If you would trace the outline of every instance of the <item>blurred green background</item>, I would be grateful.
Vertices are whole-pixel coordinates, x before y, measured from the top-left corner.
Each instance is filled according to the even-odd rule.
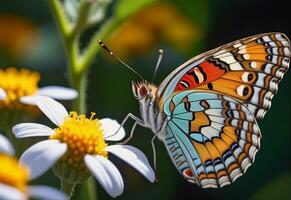
[[[151,79],[157,57],[157,50],[163,47],[165,54],[155,81],[157,85],[162,81],[164,77],[178,66],[193,56],[231,41],[259,33],[277,31],[282,32],[291,38],[290,15],[289,1],[255,0],[242,0],[238,1],[226,0],[218,1],[204,0],[184,1],[172,0],[170,1],[160,1],[143,9],[129,19],[127,23],[118,30],[109,41],[105,41],[115,53],[125,60],[146,78]],[[116,199],[136,200],[159,199],[163,200],[188,199],[291,199],[291,173],[290,106],[290,72],[287,72],[279,87],[279,91],[273,101],[272,107],[263,121],[259,122],[263,137],[261,144],[261,149],[258,153],[254,164],[247,173],[233,184],[221,189],[201,189],[195,185],[188,183],[180,176],[171,162],[162,143],[157,143],[157,162],[159,179],[157,183],[151,184],[135,171],[117,159],[113,158],[114,162],[122,172],[125,184],[125,193]],[[15,66],[19,68],[23,67],[40,71],[42,76],[40,85],[69,85],[67,65],[61,39],[46,1],[30,0],[31,1],[2,0],[0,8],[0,68]],[[126,114],[130,112],[139,116],[138,104],[131,92],[131,80],[137,77],[103,52],[96,57],[93,65],[90,69],[87,106],[89,111],[95,111],[99,118],[110,117],[121,121]],[[130,143],[142,149],[151,161],[152,155],[150,140],[153,134],[149,130],[139,127]],[[58,180],[49,172],[35,182],[58,186]],[[110,197],[98,186],[99,199],[110,199]],[[88,31],[82,39],[84,45],[92,33]],[[133,122],[127,122],[126,127],[129,131]],[[74,199],[78,199],[77,194]]]

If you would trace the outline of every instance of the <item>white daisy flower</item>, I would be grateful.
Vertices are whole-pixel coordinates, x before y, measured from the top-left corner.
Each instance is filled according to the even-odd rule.
[[[36,105],[32,97],[39,95],[48,96],[55,99],[60,100],[69,100],[74,99],[79,95],[74,89],[58,86],[48,86],[40,88],[38,87],[38,83],[40,79],[40,73],[31,71],[24,69],[18,70],[12,67],[10,68],[0,69],[0,109],[4,109],[23,110],[30,111],[32,110],[31,105]]]
[[[0,135],[0,161],[1,165],[0,170],[0,199],[11,200],[26,200],[30,198],[33,198],[49,200],[65,200],[69,198],[63,193],[53,188],[46,186],[42,186],[38,185],[30,186],[28,184],[30,171],[28,167],[24,165],[19,163],[17,159],[13,157],[14,151],[13,147],[10,143],[4,136]]]
[[[137,170],[151,182],[155,181],[155,175],[145,155],[135,147],[127,145],[109,145],[104,141],[119,141],[125,137],[125,131],[117,121],[107,118],[99,120],[92,117],[96,114],[92,113],[89,119],[84,115],[79,115],[75,112],[68,113],[66,109],[59,103],[52,99],[47,97],[40,96],[35,98],[36,103],[40,110],[58,127],[53,129],[41,124],[31,123],[22,123],[13,127],[13,132],[17,138],[40,136],[49,136],[49,139],[35,144],[25,151],[20,159],[21,163],[28,165],[31,169],[31,178],[37,177],[41,175],[50,168],[53,167],[54,173],[61,179],[73,184],[81,183],[92,174],[108,194],[114,197],[121,195],[123,191],[124,187],[123,179],[119,171],[115,166],[108,158],[108,153],[111,153],[123,160]]]

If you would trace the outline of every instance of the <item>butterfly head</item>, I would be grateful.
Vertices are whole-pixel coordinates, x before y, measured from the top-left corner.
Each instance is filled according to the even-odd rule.
[[[132,90],[135,98],[140,101],[146,98],[151,98],[156,96],[156,92],[157,88],[155,85],[150,83],[146,81],[139,82],[137,83],[133,81],[132,82]]]

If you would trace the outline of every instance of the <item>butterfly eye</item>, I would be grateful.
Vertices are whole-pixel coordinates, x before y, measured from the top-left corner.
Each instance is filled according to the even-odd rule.
[[[139,97],[142,98],[148,94],[148,90],[144,85],[140,87],[142,88],[139,89]]]

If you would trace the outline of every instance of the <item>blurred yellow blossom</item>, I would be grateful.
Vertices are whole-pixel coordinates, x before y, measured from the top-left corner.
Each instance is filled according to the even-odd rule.
[[[0,101],[0,110],[7,109],[7,108],[11,110],[25,110],[35,112],[35,108],[30,105],[25,105],[21,102],[21,98],[25,96],[27,96],[34,95],[38,89],[37,85],[40,79],[40,74],[37,72],[33,72],[26,69],[17,70],[16,68],[12,67],[4,69],[0,69],[0,88],[3,94],[0,96],[3,96]]]
[[[79,94],[73,89],[60,86],[54,86],[38,87],[38,83],[41,77],[39,73],[35,71],[31,71],[27,69],[17,69],[13,67],[9,67],[4,69],[0,69],[0,111],[8,109],[9,110],[14,110],[30,111],[35,112],[35,106],[34,97],[39,95],[44,96],[48,96],[55,99],[62,100],[70,100],[75,99]]]
[[[33,185],[28,185],[28,181],[32,179],[32,175],[37,169],[33,170],[26,165],[22,162],[21,157],[19,161],[14,155],[15,150],[14,150],[12,145],[7,138],[0,134],[0,161],[1,165],[0,170],[0,200],[28,200],[32,198],[35,199],[48,199],[49,196],[51,198],[49,199],[68,200],[67,196],[61,192],[53,188],[47,186]]]
[[[0,17],[0,50],[6,53],[10,56],[15,57],[21,57],[29,54],[39,41],[40,35],[39,31],[36,25],[29,20],[23,17],[12,15],[6,14],[2,14]]]
[[[163,42],[172,46],[182,51],[188,50],[194,43],[200,39],[200,34],[198,26],[185,16],[173,5],[163,2],[165,3],[157,3],[146,7],[134,15],[122,26],[118,29],[108,42],[111,48],[119,55],[126,58],[130,54],[144,54],[149,52],[153,48],[155,44]]]
[[[0,183],[3,183],[16,188],[25,193],[27,192],[27,184],[29,177],[29,173],[28,169],[24,166],[20,165],[20,163],[13,157],[7,154],[4,154],[0,152],[1,169],[0,170]]]

